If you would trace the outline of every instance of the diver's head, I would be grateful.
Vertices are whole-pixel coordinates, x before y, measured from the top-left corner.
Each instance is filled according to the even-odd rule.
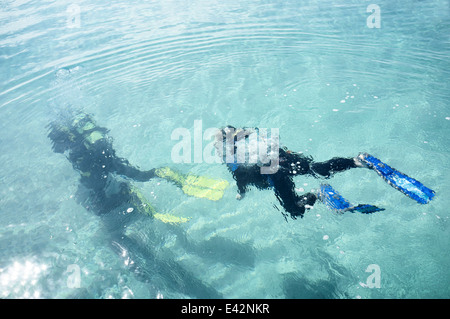
[[[220,129],[219,129],[215,136],[215,141],[214,145],[216,149],[218,156],[222,158],[223,162],[229,162],[230,160],[235,158],[236,153],[239,146],[246,143],[246,139],[253,133],[257,131],[257,129],[251,128],[236,128],[229,125]]]
[[[228,126],[219,129],[215,136],[215,141],[224,143],[227,142],[231,144],[231,143],[235,143],[240,141],[245,138],[246,138],[257,130],[256,128],[250,128],[246,127],[240,128],[236,128],[230,125],[226,125]]]
[[[52,122],[49,126],[49,131],[48,136],[52,142],[52,148],[54,152],[59,153],[63,153],[73,147],[76,141],[76,136],[71,132],[70,127],[56,122]]]
[[[52,147],[54,152],[58,153],[62,153],[75,147],[83,145],[88,149],[90,148],[98,142],[102,140],[108,140],[107,134],[108,130],[102,127],[98,127],[90,115],[85,113],[81,113],[71,119],[67,119],[60,122],[57,121],[50,123],[49,128],[50,130],[48,136],[52,141]]]

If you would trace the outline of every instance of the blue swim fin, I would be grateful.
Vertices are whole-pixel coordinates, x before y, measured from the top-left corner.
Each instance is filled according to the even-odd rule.
[[[383,208],[379,208],[375,206],[366,204],[361,204],[356,206],[352,205],[349,201],[344,198],[328,184],[322,184],[319,191],[318,198],[330,209],[339,213],[347,212],[348,211],[353,212],[357,211],[366,214],[384,210]]]
[[[409,197],[417,201],[418,203],[425,204],[432,200],[435,195],[435,192],[418,181],[402,173],[382,162],[378,159],[366,153],[364,153],[359,156],[360,160],[367,165],[367,167],[374,170],[390,185],[403,193]]]

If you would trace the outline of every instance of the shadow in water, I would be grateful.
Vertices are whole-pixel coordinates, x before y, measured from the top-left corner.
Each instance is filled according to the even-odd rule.
[[[240,243],[230,239],[217,236],[213,236],[207,240],[196,242],[189,241],[185,238],[184,245],[185,249],[203,258],[207,258],[225,265],[233,265],[245,268],[253,268],[255,264],[255,252],[251,243]]]
[[[307,279],[299,273],[289,273],[284,275],[283,282],[283,290],[286,298],[291,299],[334,299],[338,297],[335,285],[331,282],[323,280],[311,281]]]
[[[328,279],[310,280],[306,274],[298,272],[292,272],[283,275],[282,288],[286,298],[295,299],[331,299],[348,298],[350,297],[346,291],[347,287],[352,283],[358,282],[354,274],[349,270],[341,265],[337,264],[330,255],[325,252],[318,250],[314,250],[311,255],[315,258],[310,262],[320,262],[322,269],[327,273],[326,278]]]
[[[156,253],[149,247],[144,246],[139,242],[127,236],[122,235],[111,240],[111,247],[125,262],[130,271],[132,271],[139,280],[153,285],[162,290],[170,290],[185,294],[190,297],[201,298],[223,298],[222,294],[215,289],[194,276],[193,274],[171,258],[167,258]]]

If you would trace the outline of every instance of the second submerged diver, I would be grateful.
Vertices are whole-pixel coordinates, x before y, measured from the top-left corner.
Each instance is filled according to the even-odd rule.
[[[324,162],[315,162],[312,158],[296,152],[291,151],[284,147],[278,148],[278,144],[269,143],[266,136],[260,136],[258,128],[236,128],[232,126],[227,126],[218,131],[216,138],[216,146],[217,152],[232,174],[238,189],[237,199],[241,199],[245,194],[249,186],[255,186],[260,189],[273,188],[276,197],[286,212],[294,219],[303,217],[305,211],[313,207],[317,200],[323,202],[328,208],[341,213],[346,211],[366,213],[373,213],[385,209],[365,204],[353,205],[344,198],[328,184],[321,184],[319,191],[302,194],[297,194],[293,177],[299,175],[309,175],[314,177],[327,179],[336,174],[353,168],[364,167],[374,170],[389,184],[411,198],[422,204],[428,203],[434,196],[435,192],[416,180],[392,168],[378,159],[366,153],[362,153],[355,157],[336,157]],[[256,161],[250,162],[249,158],[256,157],[252,154],[239,152],[238,147],[245,147],[249,141],[270,145],[277,148],[277,169],[265,174],[261,169],[264,165]],[[271,155],[265,155],[267,159],[271,159]],[[240,159],[238,154],[244,154]],[[252,147],[255,152],[256,147]]]
[[[112,144],[112,140],[108,135],[108,129],[98,126],[90,114],[80,113],[73,116],[53,122],[49,125],[50,131],[48,135],[52,142],[53,151],[57,153],[65,153],[72,166],[80,173],[80,182],[83,187],[79,191],[87,193],[89,208],[97,214],[102,215],[125,203],[137,205],[138,207],[129,207],[145,214],[158,218],[162,217],[155,210],[145,199],[137,189],[124,180],[120,180],[119,175],[137,182],[146,182],[153,178],[161,178],[172,182],[188,195],[213,200],[219,200],[223,195],[224,191],[228,185],[227,181],[189,174],[183,174],[168,167],[155,168],[144,171],[132,166],[129,161],[117,156]],[[182,222],[183,218],[178,220]]]
[[[172,258],[165,256],[160,256],[159,250],[151,245],[143,245],[141,241],[125,233],[126,226],[140,218],[148,217],[160,220],[175,233],[177,237],[188,249],[202,253],[205,244],[199,244],[188,241],[180,230],[172,225],[187,222],[187,218],[159,213],[131,181],[145,182],[153,178],[160,178],[170,181],[182,189],[185,194],[211,200],[219,200],[228,184],[225,180],[217,180],[191,174],[183,174],[167,167],[145,170],[132,166],[127,160],[117,156],[106,128],[98,126],[90,115],[80,112],[62,117],[50,124],[48,136],[52,142],[53,151],[57,153],[64,153],[76,171],[80,173],[80,182],[75,199],[88,210],[100,216],[107,233],[112,249],[116,251],[121,258],[132,258],[133,263],[127,263],[133,272],[139,274],[147,282],[153,282],[158,275],[170,290],[183,293],[198,298],[219,298],[223,296],[215,289],[205,284],[188,271]]]

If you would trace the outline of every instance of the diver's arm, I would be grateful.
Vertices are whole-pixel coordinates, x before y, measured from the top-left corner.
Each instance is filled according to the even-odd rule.
[[[238,190],[238,194],[236,195],[236,199],[240,200],[241,199],[245,196],[246,191],[247,187],[246,183],[239,179],[236,179],[236,183]]]
[[[117,158],[114,164],[115,170],[117,174],[125,176],[139,182],[145,182],[156,176],[155,173],[155,169],[153,169],[146,171],[142,171],[139,169],[130,165],[128,161],[124,159],[121,159]]]

